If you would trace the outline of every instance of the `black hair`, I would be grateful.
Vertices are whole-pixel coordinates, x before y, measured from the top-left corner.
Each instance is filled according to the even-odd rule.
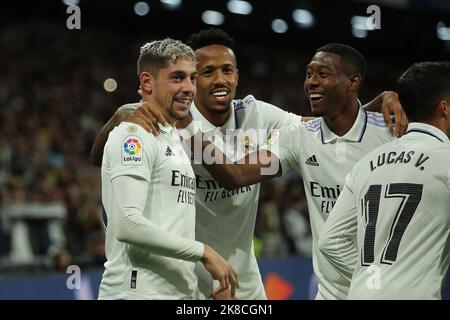
[[[450,98],[450,62],[420,62],[413,65],[401,75],[397,82],[397,92],[402,106],[410,121],[422,121],[431,118],[435,113],[435,109],[439,101]]]
[[[339,43],[329,43],[319,48],[316,52],[330,52],[339,55],[341,59],[345,64],[344,68],[346,68],[346,73],[356,73],[361,76],[361,80],[365,79],[366,73],[366,63],[364,58],[361,53],[352,47],[348,45]]]
[[[200,48],[207,46],[216,44],[225,46],[229,48],[234,51],[234,39],[229,36],[227,32],[221,29],[209,28],[210,29],[205,29],[191,35],[189,39],[185,42],[191,46],[194,51]]]

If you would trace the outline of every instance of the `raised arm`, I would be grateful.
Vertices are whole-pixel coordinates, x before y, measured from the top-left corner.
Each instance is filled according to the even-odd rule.
[[[112,130],[129,116],[133,112],[129,110],[122,110],[118,109],[114,114],[102,128],[97,136],[93,145],[91,149],[90,156],[91,163],[95,166],[100,167],[102,162],[103,151],[109,134]]]
[[[384,117],[386,123],[389,128],[392,126],[392,121],[390,115],[392,114],[394,115],[395,129],[395,135],[398,137],[402,136],[406,131],[408,124],[408,119],[400,103],[397,93],[393,91],[384,91],[371,101],[363,106],[368,111],[378,112],[382,113]]]
[[[242,159],[236,162],[232,162],[217,148],[210,141],[203,141],[203,150],[211,151],[213,161],[207,161],[204,156],[202,164],[209,173],[226,189],[232,189],[257,183],[272,179],[274,177],[281,175],[281,168],[279,160],[276,155],[267,150],[263,150],[255,151],[249,154]]]
[[[280,162],[277,156],[269,150],[264,149],[252,152],[236,162],[232,161],[215,146],[198,128],[193,120],[184,131],[184,140],[187,141],[197,163],[201,163],[212,176],[226,189],[232,189],[268,180],[276,176],[281,175],[281,169]]]

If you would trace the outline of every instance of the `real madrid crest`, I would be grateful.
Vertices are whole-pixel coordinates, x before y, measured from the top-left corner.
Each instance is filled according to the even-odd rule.
[[[243,136],[239,138],[241,151],[247,154],[255,150],[256,145],[254,141],[248,136]]]
[[[130,125],[127,127],[127,131],[129,134],[133,134],[137,132],[137,127],[134,125]]]

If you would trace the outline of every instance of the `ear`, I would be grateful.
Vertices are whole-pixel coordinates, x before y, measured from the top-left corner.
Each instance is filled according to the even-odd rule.
[[[441,100],[438,104],[436,108],[436,114],[440,117],[447,119],[450,117],[450,106],[447,100]]]
[[[361,76],[358,74],[352,74],[349,78],[349,85],[348,87],[349,91],[358,91],[361,83]]]
[[[238,85],[239,75],[239,69],[236,69],[236,85]]]
[[[140,85],[144,95],[151,95],[153,87],[153,79],[152,75],[148,72],[144,71],[145,72],[141,72],[140,77]]]

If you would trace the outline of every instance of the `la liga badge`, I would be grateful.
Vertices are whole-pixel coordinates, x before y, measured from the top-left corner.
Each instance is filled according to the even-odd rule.
[[[122,165],[142,165],[142,156],[143,152],[142,143],[139,137],[135,136],[129,136],[123,140],[122,147]]]

